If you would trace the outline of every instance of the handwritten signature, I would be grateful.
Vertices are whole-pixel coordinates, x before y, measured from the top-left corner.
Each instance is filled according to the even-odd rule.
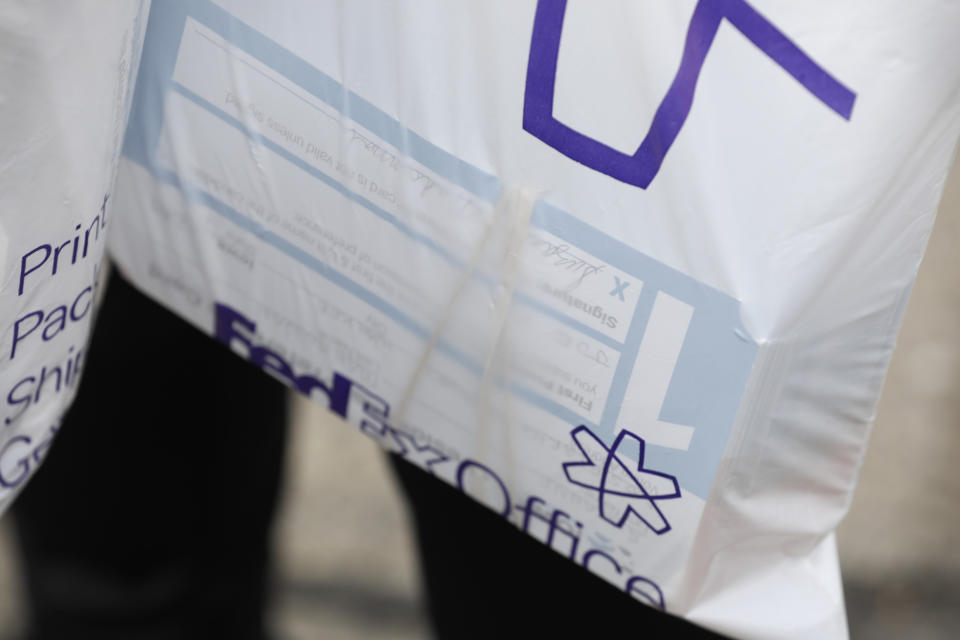
[[[600,264],[594,264],[572,251],[569,245],[563,243],[557,244],[541,238],[532,238],[533,244],[539,248],[543,257],[552,259],[552,265],[568,272],[579,275],[578,279],[568,287],[566,291],[573,291],[582,284],[584,280],[603,271],[606,265]]]

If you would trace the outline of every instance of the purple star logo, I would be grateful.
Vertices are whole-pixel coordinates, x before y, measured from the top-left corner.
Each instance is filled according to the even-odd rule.
[[[670,525],[655,502],[682,497],[679,486],[674,476],[644,468],[644,457],[645,443],[643,439],[626,430],[620,432],[610,449],[585,426],[581,425],[572,431],[571,435],[584,457],[583,461],[563,463],[563,468],[569,482],[598,493],[598,507],[601,518],[621,529],[632,513],[655,533],[660,535],[670,530]],[[636,469],[631,470],[616,453],[626,454],[629,447],[636,447],[638,453]]]

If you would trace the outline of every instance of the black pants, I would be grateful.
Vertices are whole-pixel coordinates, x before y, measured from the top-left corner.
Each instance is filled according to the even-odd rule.
[[[286,391],[282,386],[139,293],[119,277],[113,277],[87,354],[81,388],[43,465],[15,503],[12,513],[23,557],[31,640],[88,639],[100,640],[263,639],[263,615],[267,586],[270,530],[278,492],[286,433]]]

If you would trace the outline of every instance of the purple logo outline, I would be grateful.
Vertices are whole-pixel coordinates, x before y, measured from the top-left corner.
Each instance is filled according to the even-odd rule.
[[[538,0],[531,39],[523,107],[523,129],[571,159],[622,182],[646,189],[655,177],[689,114],[700,72],[721,23],[725,19],[819,100],[846,120],[850,121],[856,95],[815,62],[785,35],[744,0],[699,0],[694,10],[687,32],[679,68],[666,94],[657,109],[645,138],[631,157],[571,128],[553,117],[553,108],[558,57],[567,0]]]
[[[641,437],[623,429],[609,448],[584,424],[571,431],[571,436],[584,457],[583,461],[562,463],[563,469],[568,481],[573,484],[598,493],[598,506],[600,518],[621,529],[632,513],[656,534],[661,535],[671,530],[671,526],[655,501],[681,498],[681,492],[677,479],[672,475],[644,468],[644,458],[645,442]],[[627,447],[637,447],[637,468],[632,472],[616,453],[627,454]],[[649,485],[645,485],[638,475],[670,486],[670,491],[651,491]],[[628,480],[635,486],[627,490],[610,488],[607,484],[625,485]],[[645,505],[646,518],[633,506]],[[619,517],[610,513],[620,511]]]

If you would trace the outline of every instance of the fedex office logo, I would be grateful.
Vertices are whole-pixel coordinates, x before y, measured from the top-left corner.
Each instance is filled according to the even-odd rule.
[[[856,95],[815,62],[774,25],[744,0],[698,0],[689,24],[679,67],[667,92],[656,111],[647,134],[634,155],[624,154],[565,125],[553,117],[554,95],[559,49],[567,0],[538,0],[530,47],[523,110],[523,128],[542,141],[574,160],[620,181],[645,189],[656,176],[667,153],[679,134],[691,109],[699,76],[721,23],[727,21],[818,100],[846,120],[850,119]]]
[[[670,524],[658,506],[656,501],[681,498],[681,492],[676,477],[644,467],[644,440],[624,429],[620,432],[613,445],[609,447],[585,426],[580,426],[570,433],[584,460],[563,463],[564,473],[570,483],[597,493],[598,507],[601,518],[621,529],[632,514],[656,534],[660,535],[670,530]],[[617,456],[617,452],[631,446],[638,448],[634,455],[639,458],[632,470],[624,460]]]
[[[341,417],[359,426],[361,431],[392,451],[429,472],[441,476],[462,492],[492,509],[521,530],[584,568],[617,585],[633,598],[660,609],[666,608],[663,591],[652,579],[635,573],[601,535],[598,542],[584,531],[584,526],[575,515],[552,505],[543,497],[532,494],[516,495],[496,470],[479,460],[445,453],[443,444],[422,433],[416,435],[391,423],[390,406],[382,397],[339,373],[320,377],[295,371],[283,356],[262,343],[254,320],[225,304],[217,303],[214,307],[214,337],[238,354],[283,383],[311,397]],[[602,501],[614,506],[623,472],[604,472],[597,485]],[[591,472],[585,468],[584,473],[571,471],[590,482]],[[585,452],[594,450],[593,446],[587,445]],[[27,453],[21,453],[21,460],[26,460]],[[5,452],[0,451],[0,463]]]

